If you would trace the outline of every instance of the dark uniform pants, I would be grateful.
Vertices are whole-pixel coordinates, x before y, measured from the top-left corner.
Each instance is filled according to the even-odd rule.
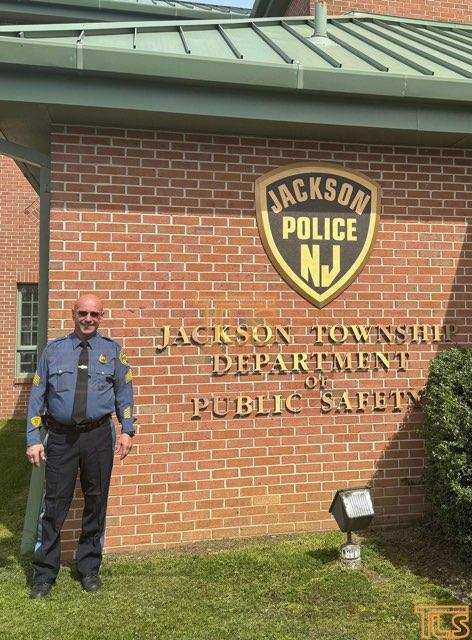
[[[73,427],[65,427],[62,431],[49,429],[45,448],[46,456],[44,508],[40,521],[40,533],[33,560],[34,574],[34,582],[54,581],[60,569],[60,533],[73,497],[78,469],[80,469],[80,481],[84,498],[84,504],[81,534],[78,543],[76,558],[77,571],[81,576],[98,573],[102,558],[102,550],[108,494],[114,454],[114,428],[110,421],[105,421],[104,425],[88,431],[78,431]]]

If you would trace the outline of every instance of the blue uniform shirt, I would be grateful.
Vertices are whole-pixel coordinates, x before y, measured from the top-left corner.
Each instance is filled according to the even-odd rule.
[[[41,443],[39,428],[43,423],[43,417],[46,413],[62,424],[71,426],[79,356],[81,351],[79,338],[74,332],[66,336],[49,342],[42,352],[34,378],[29,400],[27,422],[27,446]],[[115,411],[124,433],[134,431],[132,374],[125,355],[119,343],[96,332],[88,341],[89,359],[86,415],[88,421],[95,421]]]

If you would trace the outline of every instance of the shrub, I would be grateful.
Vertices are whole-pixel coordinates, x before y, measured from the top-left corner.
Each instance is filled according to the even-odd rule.
[[[425,394],[425,427],[424,434],[427,458],[425,476],[427,494],[432,510],[432,515],[442,531],[457,547],[461,553],[471,560],[472,538],[472,349],[454,347],[437,355],[431,363]]]

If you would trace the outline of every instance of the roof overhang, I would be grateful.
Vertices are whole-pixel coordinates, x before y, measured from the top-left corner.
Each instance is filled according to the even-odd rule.
[[[254,86],[248,86],[242,76],[241,83],[203,82],[198,78],[198,67],[183,81],[171,76],[169,63],[158,82],[136,77],[71,70],[67,73],[49,72],[43,67],[40,72],[1,65],[0,76],[3,98],[0,102],[0,128],[15,135],[13,141],[47,151],[50,123],[82,123],[133,128],[157,128],[234,133],[372,143],[384,142],[440,146],[472,146],[472,115],[464,87],[464,101],[434,100],[434,94],[418,80],[410,88],[401,77],[390,86],[372,85],[378,93],[355,92],[360,80],[353,75],[342,78],[343,91],[336,91],[336,81],[322,72],[305,74],[303,87],[297,87],[297,78],[289,75],[283,85],[284,68],[272,69],[272,77],[258,77],[255,69],[246,69],[254,79]],[[105,56],[110,65],[113,58]],[[399,87],[404,91],[398,96]]]
[[[238,18],[250,15],[250,9],[203,4],[196,2],[177,0],[158,0],[154,2],[150,0],[83,0],[79,2],[75,0],[0,0],[0,16],[2,20],[16,24],[39,23],[96,22],[108,22],[142,20],[164,20],[187,19],[199,20]]]
[[[48,153],[50,124],[81,123],[132,128],[177,130],[352,142],[430,146],[472,147],[472,83],[469,78],[437,77],[361,71],[342,68],[321,69],[303,65],[203,57],[195,55],[176,54],[84,44],[80,36],[66,43],[51,40],[48,34],[63,27],[46,28],[45,38],[21,37],[21,27],[15,27],[16,37],[6,27],[0,28],[0,128],[9,140]],[[92,41],[94,30],[105,27],[89,25],[85,41]],[[109,25],[105,29],[114,33],[121,26]],[[80,27],[71,25],[72,33],[81,34]]]

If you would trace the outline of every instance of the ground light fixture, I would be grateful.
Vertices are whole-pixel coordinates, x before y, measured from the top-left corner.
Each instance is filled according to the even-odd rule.
[[[374,516],[374,510],[370,490],[369,488],[351,488],[337,491],[330,506],[329,511],[335,519],[339,528],[342,532],[347,534],[347,539],[345,544],[341,546],[340,552],[340,556],[342,563],[351,568],[356,568],[360,566],[361,562],[361,556],[360,545],[353,540],[352,533],[366,529],[370,524]]]

